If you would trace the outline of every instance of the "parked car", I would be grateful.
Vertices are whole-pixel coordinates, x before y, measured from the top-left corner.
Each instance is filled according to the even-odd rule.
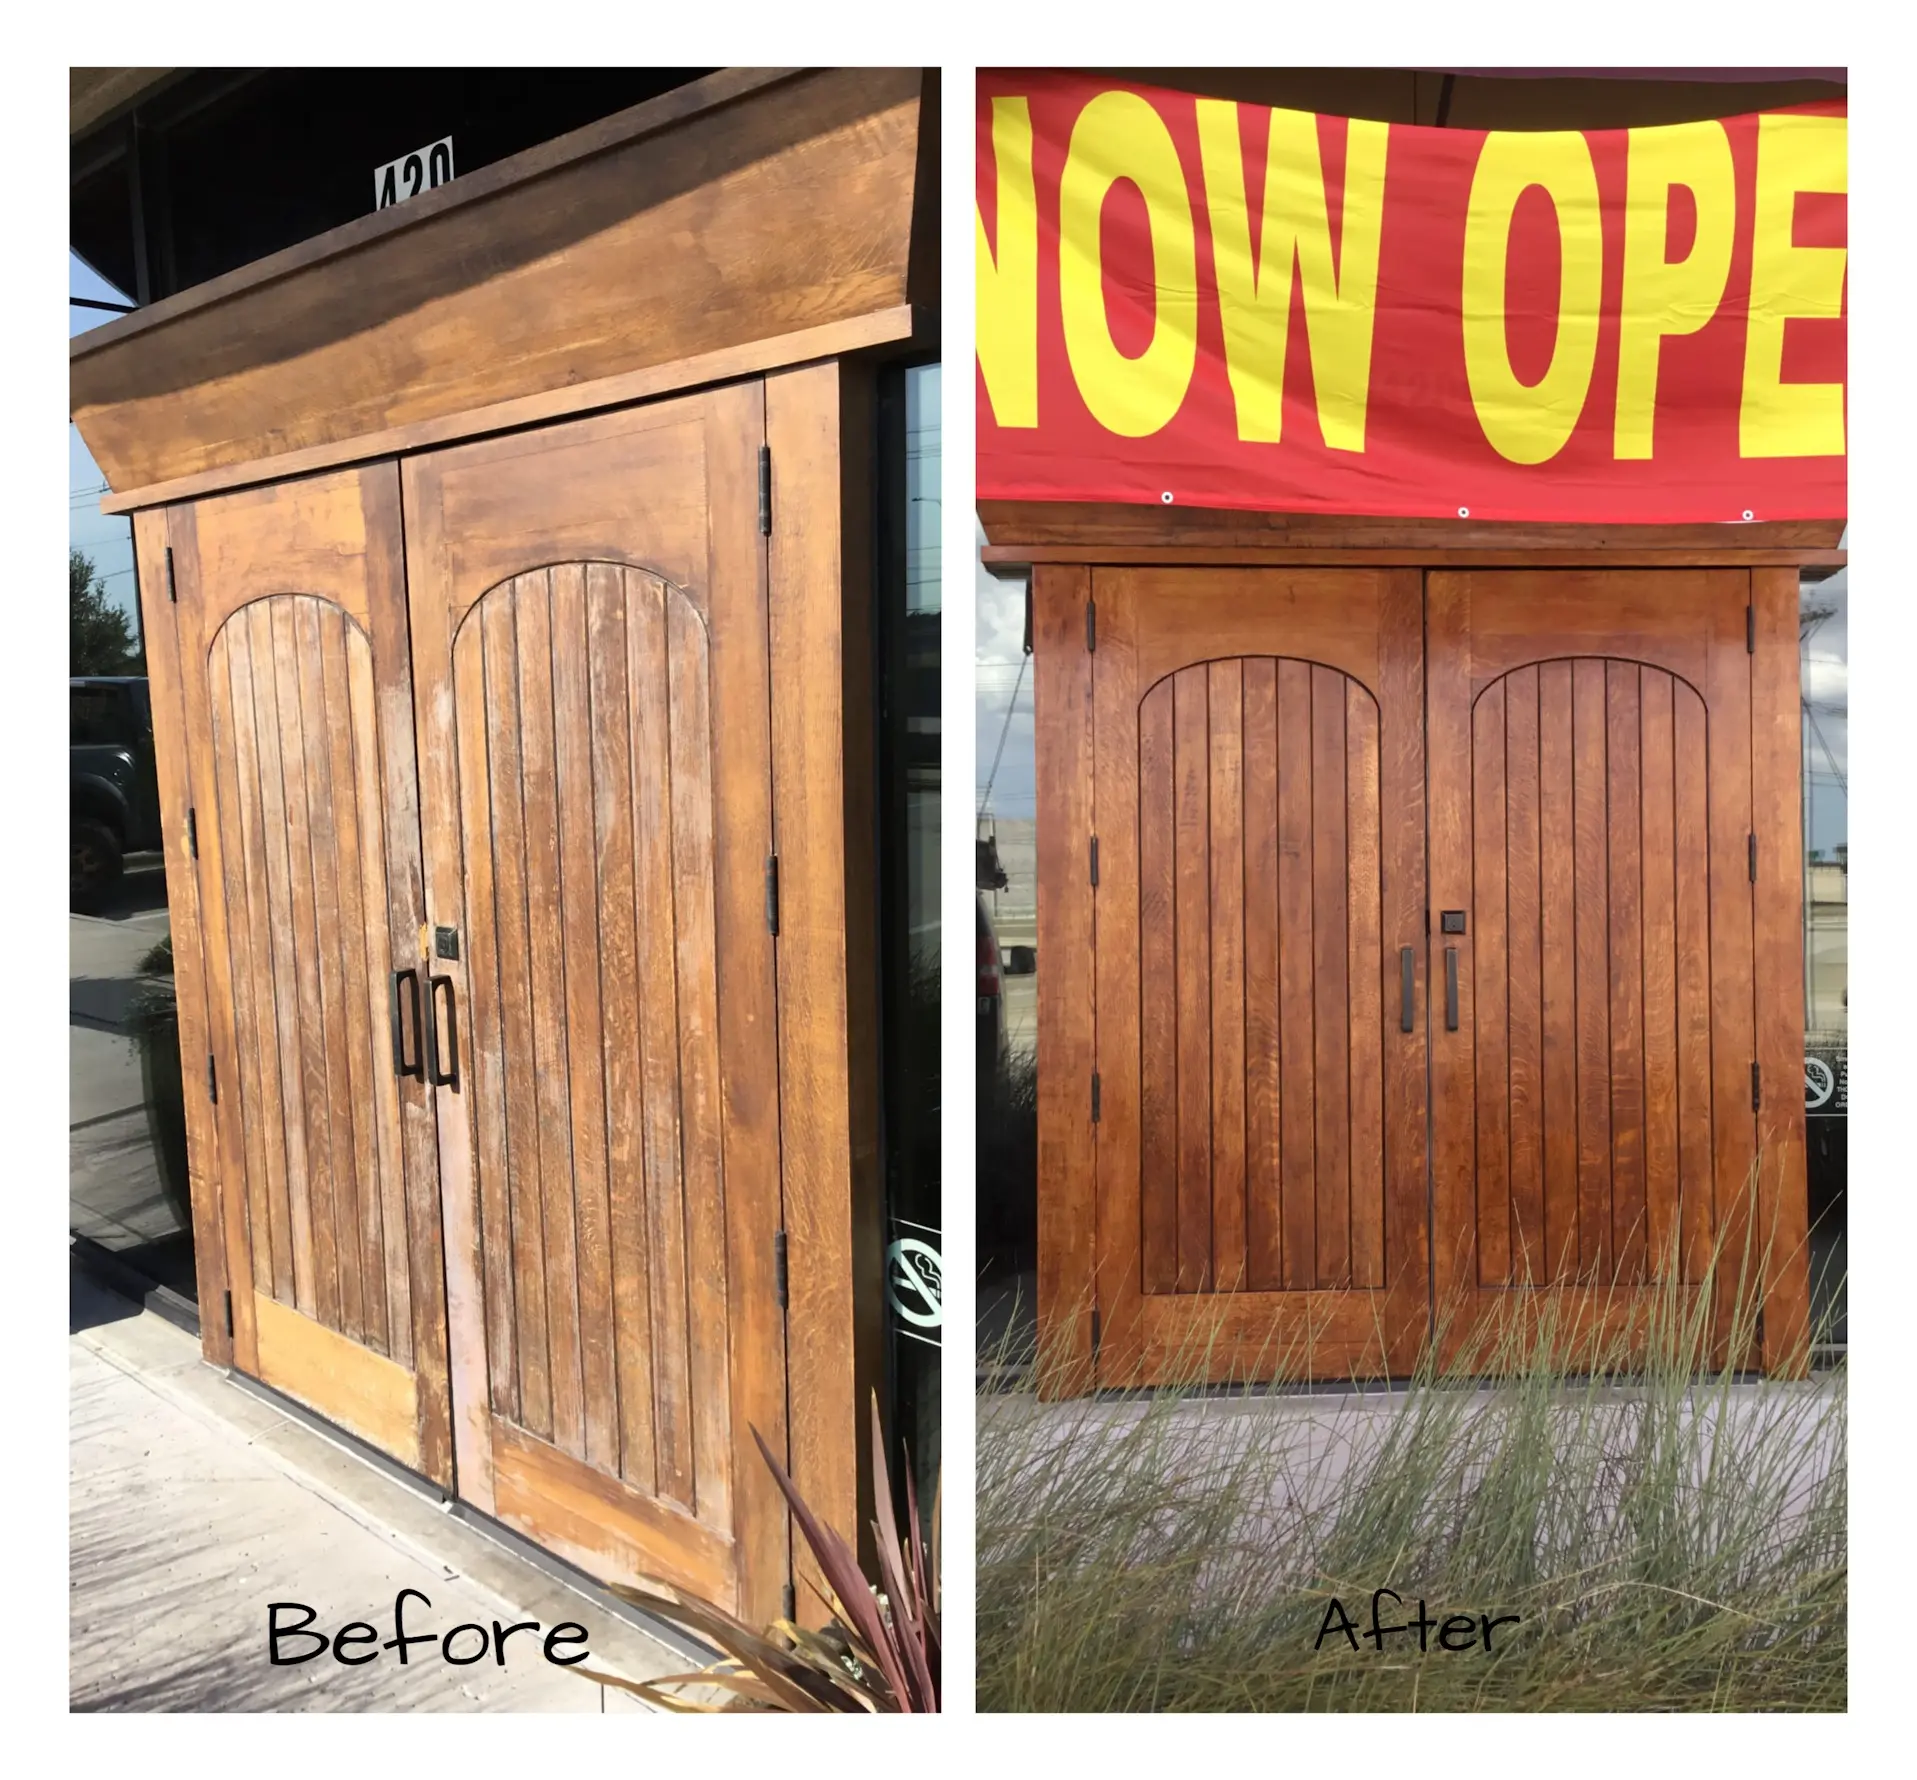
[[[121,877],[125,854],[159,848],[162,842],[148,682],[144,677],[75,677],[70,680],[71,779],[70,896],[74,907],[86,907],[98,901]]]

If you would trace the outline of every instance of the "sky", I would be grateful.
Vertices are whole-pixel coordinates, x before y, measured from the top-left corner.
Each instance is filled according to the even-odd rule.
[[[108,597],[133,614],[137,599],[134,577],[130,519],[124,516],[104,516],[98,510],[105,479],[75,427],[69,424],[69,503],[71,547],[87,553],[105,580]],[[126,303],[130,299],[98,276],[76,256],[70,253],[70,294]],[[114,319],[111,312],[69,306],[71,336]]]

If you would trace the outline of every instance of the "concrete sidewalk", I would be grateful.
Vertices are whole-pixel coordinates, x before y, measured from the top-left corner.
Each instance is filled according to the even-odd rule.
[[[543,1659],[543,1630],[569,1620],[587,1629],[590,1666],[640,1678],[685,1670],[694,1664],[333,1441],[250,1394],[202,1361],[194,1338],[103,1288],[73,1268],[70,1355],[70,1707],[90,1711],[595,1711],[640,1709],[629,1695],[595,1685]],[[438,1643],[413,1645],[406,1666],[385,1649],[363,1666],[342,1666],[329,1653],[290,1667],[268,1663],[268,1602],[299,1602],[316,1609],[315,1632],[362,1620],[390,1639],[397,1591],[421,1589],[432,1605],[409,1597],[405,1610],[408,1633],[535,1620],[542,1630],[513,1640],[505,1663],[446,1664]],[[479,1640],[468,1631],[454,1653],[469,1656]]]

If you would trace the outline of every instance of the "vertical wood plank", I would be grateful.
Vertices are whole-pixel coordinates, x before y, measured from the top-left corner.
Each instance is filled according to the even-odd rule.
[[[1733,1293],[1754,1288],[1766,1247],[1754,1220],[1757,1108],[1753,1106],[1752,1067],[1755,1057],[1753,954],[1754,910],[1747,849],[1753,821],[1751,747],[1753,657],[1745,639],[1751,576],[1745,571],[1714,575],[1709,591],[1710,637],[1708,701],[1709,856],[1715,1183],[1722,1245],[1719,1279],[1719,1316],[1729,1312]],[[1801,1101],[1800,1061],[1792,1073],[1790,1092]],[[1757,1355],[1730,1354],[1731,1364],[1751,1364]]]
[[[539,1147],[539,1119],[535,1077],[528,902],[528,851],[519,695],[518,597],[510,585],[486,594],[469,621],[482,626],[488,762],[497,924],[494,937],[505,1064],[505,1169],[509,1180],[517,1374],[521,1424],[534,1434],[549,1436],[554,1428],[549,1355],[544,1214]]]
[[[1085,611],[1091,588],[1090,571],[1082,567],[1039,565],[1032,569],[1034,664],[1038,952],[1041,957],[1067,959],[1093,956],[1093,896],[1082,860],[1083,838],[1093,832],[1093,658],[1085,648]],[[1088,1089],[1095,1058],[1093,997],[1071,993],[1062,970],[1042,985],[1038,999],[1039,1229],[1038,1313],[1042,1335],[1041,1379],[1060,1389],[1090,1381],[1096,1166]],[[1171,1178],[1154,1156],[1155,1107],[1154,1014],[1170,979],[1144,952],[1147,936],[1164,924],[1154,919],[1153,834],[1149,802],[1155,777],[1148,747],[1152,697],[1140,711],[1141,1191],[1144,1197],[1146,1290],[1156,1289],[1152,1220],[1157,1181]],[[1169,785],[1169,750],[1165,751],[1162,783]]]
[[[1178,1063],[1177,1121],[1178,1291],[1200,1292],[1211,1288],[1211,1122],[1209,909],[1209,727],[1207,669],[1202,666],[1180,670],[1174,683],[1174,825]]]
[[[1612,661],[1607,664],[1609,863],[1612,1206],[1612,1250],[1619,1280],[1637,1284],[1644,1276],[1646,1226],[1645,1204],[1641,803],[1642,799],[1642,727],[1639,668],[1634,662]]]
[[[1311,669],[1307,663],[1286,659],[1278,663],[1278,883],[1282,1221],[1281,1273],[1285,1289],[1304,1290],[1317,1285],[1315,1041],[1314,1037]]]
[[[1246,1187],[1247,1286],[1254,1291],[1275,1290],[1281,1282],[1280,1051],[1278,932],[1278,811],[1277,662],[1260,656],[1243,664],[1244,915]]]
[[[357,1241],[353,1267],[362,1341],[383,1355],[389,1351],[384,1283],[384,1259],[372,1072],[382,1058],[380,1029],[372,1023],[362,987],[371,973],[366,952],[359,809],[361,788],[355,760],[350,678],[347,657],[349,637],[363,643],[363,634],[338,607],[326,607],[321,616],[323,686],[334,798],[339,1002],[345,1049],[344,1127],[349,1138]]]
[[[565,1078],[569,1093],[570,1188],[574,1208],[584,1457],[591,1465],[616,1473],[620,1446],[615,1367],[604,1089],[605,1032],[602,1020],[600,970],[603,944],[598,918],[599,862],[596,845],[587,611],[587,574],[615,573],[572,563],[551,569],[554,757],[565,1027]]]
[[[779,1005],[783,1142],[792,1288],[789,1343],[794,1479],[828,1521],[870,1552],[869,1400],[882,1363],[883,1203],[878,1149],[876,948],[854,937],[877,930],[872,852],[871,450],[874,394],[868,370],[830,363],[767,378],[765,424],[775,482],[768,556],[774,822],[780,857]],[[1082,856],[1087,828],[1081,825],[1071,840]],[[749,474],[753,458],[741,450],[734,460]]]
[[[165,571],[167,547],[176,548],[183,569],[196,566],[192,509],[155,509],[132,516],[135,566],[148,662],[157,789],[161,817],[183,1071],[220,1042],[220,1006],[231,1003],[230,963],[212,893],[204,897],[187,844],[187,810],[215,796],[205,759],[204,678],[207,642],[199,615],[199,578],[191,577],[186,608],[175,602]],[[215,1106],[192,1092],[189,1074],[184,1083],[196,1285],[203,1303],[215,1302],[231,1283],[238,1300],[251,1270],[244,1199],[226,1174],[243,1166],[223,1138]],[[202,1320],[202,1351],[211,1363],[256,1365],[255,1327],[250,1299],[237,1307],[231,1339],[221,1318]],[[206,883],[216,883],[210,865]]]
[[[1573,665],[1573,796],[1575,835],[1578,1148],[1578,1214],[1580,1274],[1588,1281],[1607,1286],[1612,1278],[1611,1201],[1609,907],[1606,738],[1607,730],[1606,672],[1603,660],[1585,658]]]
[[[1714,1177],[1716,1144],[1712,1052],[1712,974],[1707,713],[1697,690],[1681,683],[1674,686],[1674,819],[1678,1082],[1679,1216],[1686,1282],[1701,1283],[1707,1275],[1716,1228]]]
[[[689,1507],[696,1501],[690,1385],[686,1231],[682,1153],[672,862],[673,854],[665,585],[652,576],[634,582],[628,610],[629,715],[634,788],[635,888],[638,939],[644,1166],[658,1491]]]
[[[286,739],[297,735],[297,701],[284,698],[285,672],[290,666],[290,628],[276,623],[276,602],[262,601],[251,607],[252,653],[256,668],[255,709],[262,778],[262,829],[267,839],[267,903],[272,943],[276,1029],[279,1041],[288,1202],[293,1242],[295,1307],[311,1316],[319,1317],[306,1125],[299,976],[294,918],[293,846],[283,752]]]
[[[1380,1288],[1386,1285],[1384,1223],[1384,1034],[1388,1014],[1383,989],[1378,703],[1366,688],[1355,680],[1346,683],[1348,881],[1350,1145],[1351,1276],[1354,1286]]]
[[[721,1100],[722,1156],[730,1301],[731,1468],[741,1616],[766,1624],[794,1567],[786,1505],[754,1442],[755,1428],[775,1452],[786,1451],[807,1492],[839,1500],[856,1487],[856,1469],[827,1421],[832,1405],[795,1398],[838,1471],[837,1489],[821,1477],[813,1452],[787,1430],[788,1337],[777,1295],[773,1235],[782,1224],[779,1118],[781,1083],[775,944],[764,923],[762,864],[773,847],[767,547],[757,528],[758,448],[766,436],[763,386],[748,382],[716,391],[704,400],[708,513],[711,724],[717,827],[714,839],[714,948],[724,1089]],[[823,1328],[820,1339],[846,1341],[844,1321]]]
[[[1642,858],[1644,1157],[1646,1258],[1659,1279],[1673,1276],[1678,1206],[1678,1062],[1676,1032],[1676,964],[1673,685],[1672,675],[1646,666],[1641,675],[1642,741]]]
[[[1235,659],[1208,664],[1210,867],[1211,904],[1209,921],[1212,1180],[1210,1276],[1214,1289],[1231,1292],[1245,1287],[1247,1266],[1246,1228],[1244,931],[1243,684],[1241,663]]]
[[[331,1192],[330,1232],[337,1283],[337,1328],[357,1343],[365,1340],[358,1278],[359,1220],[351,1110],[351,1080],[340,945],[340,906],[335,808],[340,789],[332,772],[332,712],[327,695],[325,664],[328,611],[318,600],[302,599],[297,602],[303,728],[308,752],[309,832],[313,868],[316,962],[320,993],[319,1045],[328,1089],[319,1117],[325,1133]]]
[[[518,578],[513,596],[517,629],[531,1016],[545,1258],[548,1363],[550,1370],[553,1443],[574,1457],[585,1457],[577,1248],[571,1148],[571,1117],[565,1017],[566,1004],[555,749],[551,574],[540,571]]]
[[[1542,922],[1539,758],[1540,736],[1539,668],[1527,666],[1508,675],[1504,687],[1506,723],[1505,771],[1508,1016],[1509,1143],[1513,1283],[1535,1285],[1552,1277],[1544,1211],[1544,1039],[1542,993]]]
[[[1097,650],[1093,660],[1093,808],[1098,826],[1100,878],[1092,893],[1095,951],[1095,1063],[1101,1086],[1101,1114],[1096,1126],[1096,1279],[1101,1322],[1099,1368],[1107,1383],[1133,1378],[1142,1348],[1144,1193],[1157,1209],[1162,1289],[1170,1289],[1176,1277],[1176,1230],[1171,1167],[1163,1165],[1159,1182],[1141,1178],[1141,890],[1140,885],[1141,719],[1136,660],[1136,600],[1125,572],[1099,570],[1091,584],[1097,604]],[[1153,690],[1146,706],[1162,714],[1154,776],[1162,821],[1155,840],[1160,866],[1168,874],[1170,856],[1169,683]],[[1172,1126],[1161,1117],[1170,1106],[1164,1081],[1152,1084],[1166,1157],[1171,1156]],[[1168,947],[1171,916],[1168,875],[1159,890],[1162,934]],[[1161,966],[1160,987],[1144,986],[1144,994],[1162,999],[1169,986],[1169,962]],[[1150,1068],[1157,1070],[1170,1059],[1156,1058]]]
[[[361,880],[359,916],[366,972],[364,996],[369,1029],[379,1047],[371,1076],[369,1112],[373,1129],[380,1244],[378,1290],[384,1306],[388,1356],[411,1369],[413,1344],[406,1173],[403,1163],[399,1085],[390,1056],[392,956],[384,801],[373,655],[369,637],[349,631],[346,651],[347,707],[354,763]]]
[[[597,876],[600,992],[610,1018],[602,1065],[606,1107],[609,1234],[619,1423],[619,1475],[648,1494],[656,1485],[652,1384],[652,1346],[640,1055],[630,1036],[641,1007],[637,952],[632,762],[628,675],[628,613],[641,578],[629,571],[604,572],[596,567],[589,575],[587,605],[595,837],[599,867]]]
[[[1139,880],[1137,942],[1140,960],[1140,1099],[1143,1290],[1150,1293],[1178,1290],[1178,1108],[1179,1070],[1175,797],[1174,681],[1166,677],[1152,688],[1139,707]]]
[[[1510,1244],[1511,1227],[1507,909],[1506,684],[1502,679],[1485,688],[1476,701],[1472,718],[1473,820],[1471,834],[1473,881],[1471,907],[1476,929],[1470,949],[1473,976],[1477,1285],[1502,1287],[1511,1281]]]
[[[1572,676],[1570,663],[1556,660],[1539,667],[1540,921],[1543,1054],[1543,1143],[1545,1278],[1563,1283],[1575,1278],[1579,1270],[1576,904],[1576,854]]]
[[[239,1080],[234,1085],[242,1128],[254,1287],[270,1296],[291,1297],[290,1235],[286,1223],[283,1149],[278,1135],[279,1095],[277,1047],[261,1029],[262,991],[270,988],[270,972],[258,937],[263,933],[255,907],[263,897],[263,854],[257,815],[258,767],[254,738],[249,627],[244,619],[223,625],[209,652],[210,709],[226,935]],[[277,1183],[268,1167],[269,1147],[277,1164]]]
[[[1311,670],[1312,734],[1311,752],[1315,1129],[1316,1172],[1316,1274],[1321,1286],[1342,1289],[1350,1284],[1349,1075],[1348,910],[1347,759],[1345,676],[1319,665]]]
[[[684,1185],[689,1266],[688,1309],[696,1503],[701,1517],[722,1526],[730,1522],[730,1478],[726,1235],[720,1160],[719,1012],[714,971],[714,820],[707,634],[703,621],[683,594],[669,590],[666,605],[672,827]]]
[[[1807,1363],[1810,1326],[1805,1108],[1795,1086],[1804,1046],[1801,713],[1798,576],[1793,570],[1760,568],[1749,573],[1755,645],[1751,663],[1753,805],[1758,854],[1754,898],[1754,985],[1755,1045],[1763,1088],[1757,1135],[1760,1178],[1757,1213],[1770,1256],[1765,1279],[1764,1366],[1768,1372],[1796,1375]]]
[[[1431,1329],[1428,1020],[1428,949],[1423,931],[1428,907],[1426,719],[1426,577],[1414,569],[1381,574],[1377,620],[1382,922],[1383,929],[1382,1000],[1395,1012],[1400,998],[1399,953],[1403,947],[1413,951],[1413,1031],[1405,1034],[1394,1019],[1385,1037],[1385,1252],[1387,1297],[1381,1315],[1387,1362],[1394,1374],[1409,1373],[1426,1343]]]
[[[495,835],[491,792],[484,613],[470,613],[455,635],[451,647],[466,937],[474,1130],[473,1163],[479,1207],[481,1291],[485,1309],[488,1402],[495,1413],[519,1420],[518,1358],[513,1297],[514,1267],[507,1119],[508,1082],[501,1004],[499,925],[494,866]]]

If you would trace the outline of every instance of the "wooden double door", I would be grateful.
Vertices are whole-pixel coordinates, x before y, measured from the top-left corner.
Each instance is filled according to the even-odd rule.
[[[782,1227],[773,945],[763,893],[772,826],[765,555],[757,510],[763,389],[746,386],[169,509],[143,518],[142,549],[166,550],[175,594],[223,1215],[236,1363],[603,1578],[664,1577],[745,1613],[777,1613],[790,1573],[786,1516],[750,1430],[785,1454],[785,1328],[771,1276]]]
[[[1100,1386],[1270,1376],[1406,1375],[1434,1336],[1447,1360],[1506,1311],[1547,1291],[1580,1327],[1629,1318],[1664,1281],[1695,1290],[1717,1245],[1737,1256],[1760,1196],[1785,1244],[1802,1239],[1802,1173],[1759,1190],[1759,1021],[1802,1025],[1796,938],[1759,921],[1756,860],[1797,871],[1796,796],[1762,795],[1767,752],[1752,718],[1757,632],[1750,570],[1101,569],[1040,572],[1040,824],[1072,825],[1070,777],[1093,840],[1089,858],[1041,833],[1041,963],[1079,905],[1095,967],[1092,997],[1067,997],[1040,1029],[1050,1135],[1041,1150],[1041,1300],[1054,1320],[1092,1309],[1091,1374]],[[1078,1054],[1090,1069],[1090,1105],[1047,1073]],[[1785,1136],[1796,1084],[1772,1081],[1772,1121]]]

